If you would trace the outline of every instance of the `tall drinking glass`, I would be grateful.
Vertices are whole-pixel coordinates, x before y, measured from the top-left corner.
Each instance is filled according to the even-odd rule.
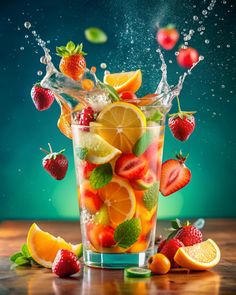
[[[84,263],[89,266],[105,268],[123,268],[129,266],[142,266],[146,265],[148,257],[154,253],[154,246],[156,227],[156,219],[158,204],[158,198],[164,137],[164,128],[166,109],[150,106],[140,108],[145,115],[150,117],[150,114],[162,114],[147,122],[147,126],[140,128],[122,126],[122,122],[116,127],[109,128],[95,123],[85,127],[77,124],[75,119],[72,124],[73,140],[75,164],[77,180],[83,248]],[[138,140],[126,150],[117,152],[117,134],[139,134]],[[102,158],[99,165],[96,157]],[[129,157],[131,161],[125,162]],[[110,155],[108,151],[111,147]],[[107,144],[106,148],[102,146]]]

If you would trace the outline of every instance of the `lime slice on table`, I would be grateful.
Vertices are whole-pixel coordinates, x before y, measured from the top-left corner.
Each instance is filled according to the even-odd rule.
[[[145,278],[146,276],[146,278],[151,276],[151,271],[148,269],[141,268],[137,267],[129,267],[131,268],[126,268],[124,271],[126,277],[127,277]]]
[[[87,154],[86,159],[90,162],[94,164],[103,164],[108,162],[118,155],[121,154],[121,151],[110,144],[100,136],[96,134],[89,132],[83,131],[79,131],[75,130],[80,134],[75,134],[74,138],[76,149],[77,150],[84,148],[87,149]]]

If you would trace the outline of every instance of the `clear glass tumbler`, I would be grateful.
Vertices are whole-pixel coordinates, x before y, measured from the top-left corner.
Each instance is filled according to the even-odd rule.
[[[115,128],[106,128],[95,123],[88,126],[81,126],[73,122],[72,127],[75,164],[77,180],[83,248],[84,263],[89,266],[104,268],[123,268],[129,266],[142,266],[146,265],[148,257],[154,253],[154,246],[156,226],[156,217],[158,205],[158,198],[164,137],[164,116],[158,121],[149,122],[146,127],[132,128],[120,125]],[[119,134],[125,134],[124,139],[131,144],[121,143]],[[131,139],[135,135],[139,139],[133,144]],[[122,151],[116,148],[123,146]],[[130,139],[126,135],[130,133]]]

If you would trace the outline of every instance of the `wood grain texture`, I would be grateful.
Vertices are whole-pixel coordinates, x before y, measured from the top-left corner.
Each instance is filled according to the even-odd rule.
[[[98,295],[132,294],[136,295],[157,294],[236,294],[236,220],[211,219],[206,221],[206,225],[203,232],[204,239],[211,238],[216,241],[220,247],[222,254],[222,258],[220,264],[210,271],[202,272],[178,273],[172,273],[162,276],[153,276],[147,279],[140,279],[124,278],[122,270],[104,270],[85,267],[80,275],[72,278],[60,279],[51,273],[50,270],[42,268],[22,268],[10,269],[11,264],[8,258],[10,254],[19,250],[21,245],[25,240],[31,221],[6,221],[0,224],[0,294],[26,294],[30,295],[39,294],[54,294],[58,295],[67,294]],[[38,223],[41,228],[53,234],[58,235],[73,243],[77,243],[81,240],[79,222],[51,222],[39,221]],[[157,231],[158,235],[164,233],[164,228],[168,225],[166,222],[158,221]]]

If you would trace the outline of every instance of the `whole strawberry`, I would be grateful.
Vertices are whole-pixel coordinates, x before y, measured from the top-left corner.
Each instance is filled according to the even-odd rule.
[[[160,253],[162,253],[164,255],[170,260],[172,268],[173,267],[178,267],[174,260],[174,257],[177,251],[180,247],[184,247],[183,241],[182,243],[179,239],[175,238],[172,238],[174,239],[167,240],[160,251]]]
[[[193,132],[195,128],[195,119],[193,115],[193,114],[197,112],[183,112],[180,107],[180,104],[179,99],[177,96],[178,108],[178,113],[173,114],[169,115],[170,117],[168,121],[168,124],[170,129],[172,133],[175,138],[181,141],[184,141],[188,139]]]
[[[171,237],[174,237],[180,241],[185,245],[183,246],[191,246],[198,243],[201,243],[203,239],[202,238],[202,233],[198,228],[193,225],[190,224],[188,220],[183,226],[181,223],[177,218],[176,221],[172,221],[172,226],[173,230],[171,234],[170,233]]]
[[[42,164],[45,170],[53,177],[58,180],[62,180],[65,176],[68,168],[68,161],[66,157],[62,154],[65,150],[61,150],[60,152],[53,152],[50,144],[48,144],[50,149],[50,152],[47,151],[41,148],[41,150],[48,154],[43,158]]]
[[[176,159],[170,159],[166,161],[162,164],[161,173],[160,188],[160,192],[161,192],[163,196],[168,196],[181,189],[187,185],[190,182],[191,178],[191,172],[187,166],[185,164],[186,158],[187,160],[188,155],[184,157],[181,151],[176,155]]]
[[[31,96],[34,104],[37,110],[42,111],[49,109],[53,102],[55,97],[54,96],[53,92],[51,90],[41,87],[42,86],[38,83],[33,86],[31,90]]]
[[[68,250],[62,249],[58,251],[54,261],[52,265],[52,272],[59,276],[60,277],[66,277],[74,274],[80,271],[81,268],[80,263],[77,258],[75,254]]]
[[[61,59],[59,67],[61,72],[65,75],[73,79],[74,80],[80,80],[82,77],[84,73],[86,66],[86,62],[84,56],[86,53],[82,51],[83,47],[83,46],[82,42],[81,44],[76,46],[73,41],[69,41],[66,46],[61,46],[56,48],[57,55],[61,56]]]

